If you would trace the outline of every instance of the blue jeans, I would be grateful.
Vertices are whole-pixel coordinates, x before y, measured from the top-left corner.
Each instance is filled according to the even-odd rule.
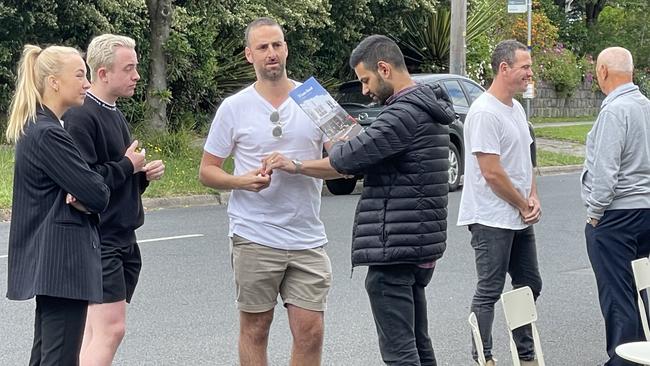
[[[425,292],[425,288],[432,278],[434,268],[421,268],[416,265],[407,264],[383,265],[369,266],[365,283],[378,335],[381,356],[386,365],[397,366],[436,366],[436,361],[431,341],[428,332],[427,307]]]
[[[605,321],[606,335],[606,344],[609,361],[604,365],[609,366],[638,365],[623,359],[615,353],[615,349],[619,344],[635,341],[645,340],[640,320],[631,261],[639,258],[646,257],[650,254],[650,209],[630,209],[628,210],[607,210],[599,223],[595,228],[588,223],[585,228],[585,234],[588,254],[596,279],[601,310]]]
[[[529,286],[535,299],[540,295],[542,285],[537,258],[534,230],[532,226],[521,230],[513,230],[497,228],[477,224],[473,224],[468,226],[472,234],[471,244],[475,251],[475,261],[478,280],[476,290],[471,305],[471,309],[476,315],[483,343],[483,349],[486,360],[492,359],[492,338],[491,334],[494,317],[494,305],[499,300],[505,284],[506,274],[510,275],[513,288]],[[535,356],[531,326],[524,326],[513,330],[513,337],[518,349],[519,358],[523,360],[533,360]],[[477,359],[476,347],[472,342],[472,352],[474,359]]]

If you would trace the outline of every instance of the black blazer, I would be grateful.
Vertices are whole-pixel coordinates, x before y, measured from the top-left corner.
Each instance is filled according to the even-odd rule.
[[[38,109],[36,122],[26,124],[23,135],[16,144],[13,190],[12,219],[10,226],[8,262],[8,283],[7,298],[14,300],[24,300],[40,295],[102,302],[102,272],[97,225],[99,220],[97,214],[107,207],[110,192],[100,175],[89,169],[70,136],[61,125],[57,117],[48,108]],[[71,194],[89,210],[90,214],[82,213],[64,202],[67,193]]]

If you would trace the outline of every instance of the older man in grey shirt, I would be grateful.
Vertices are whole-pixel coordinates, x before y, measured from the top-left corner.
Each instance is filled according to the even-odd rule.
[[[609,358],[605,366],[634,365],[615,355],[615,348],[620,344],[644,339],[636,301],[635,285],[630,262],[635,259],[648,256],[650,252],[650,102],[632,82],[633,62],[630,52],[624,48],[614,47],[603,50],[598,57],[596,71],[600,88],[606,96],[597,120],[587,137],[586,156],[581,182],[583,199],[587,206],[587,224],[585,228],[588,255],[597,281],[601,310],[605,320],[607,350]]]

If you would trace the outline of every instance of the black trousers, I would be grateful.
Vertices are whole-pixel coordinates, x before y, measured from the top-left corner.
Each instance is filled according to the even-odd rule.
[[[472,234],[471,244],[475,252],[475,262],[478,281],[471,305],[471,311],[475,313],[479,327],[483,344],[484,355],[487,360],[492,359],[492,329],[495,303],[499,300],[505,286],[506,274],[510,275],[513,288],[529,286],[536,301],[542,289],[542,284],[537,257],[535,234],[532,226],[519,230],[513,230],[498,228],[477,224],[473,224],[468,227]],[[521,360],[533,360],[535,356],[532,329],[529,325],[518,328],[513,331],[513,337]],[[476,348],[472,340],[472,357],[477,360]]]
[[[645,340],[643,332],[637,302],[636,288],[631,265],[631,261],[639,258],[646,257],[650,254],[650,209],[630,209],[628,210],[607,210],[599,223],[595,228],[588,223],[585,228],[585,234],[588,254],[596,279],[601,310],[605,321],[606,335],[606,345],[609,359],[605,366],[624,366],[637,364],[625,360],[615,354],[615,348],[622,343]]]
[[[88,302],[85,301],[38,295],[36,299],[34,341],[29,366],[75,366],[79,364],[79,354],[83,338]]]
[[[425,293],[425,288],[430,281],[434,272],[433,268],[421,268],[416,265],[383,265],[369,266],[365,283],[378,335],[381,356],[386,365],[397,366],[437,366],[431,340],[428,333],[427,305]]]

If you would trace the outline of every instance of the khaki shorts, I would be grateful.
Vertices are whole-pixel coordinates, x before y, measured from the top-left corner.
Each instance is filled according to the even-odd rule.
[[[324,311],[326,307],[326,299],[331,283],[331,263],[323,247],[301,250],[282,250],[259,245],[237,235],[233,235],[232,241],[232,259],[236,288],[238,309],[245,312],[258,313],[273,309],[277,303],[278,293],[282,298],[285,306],[291,304],[311,311]]]

